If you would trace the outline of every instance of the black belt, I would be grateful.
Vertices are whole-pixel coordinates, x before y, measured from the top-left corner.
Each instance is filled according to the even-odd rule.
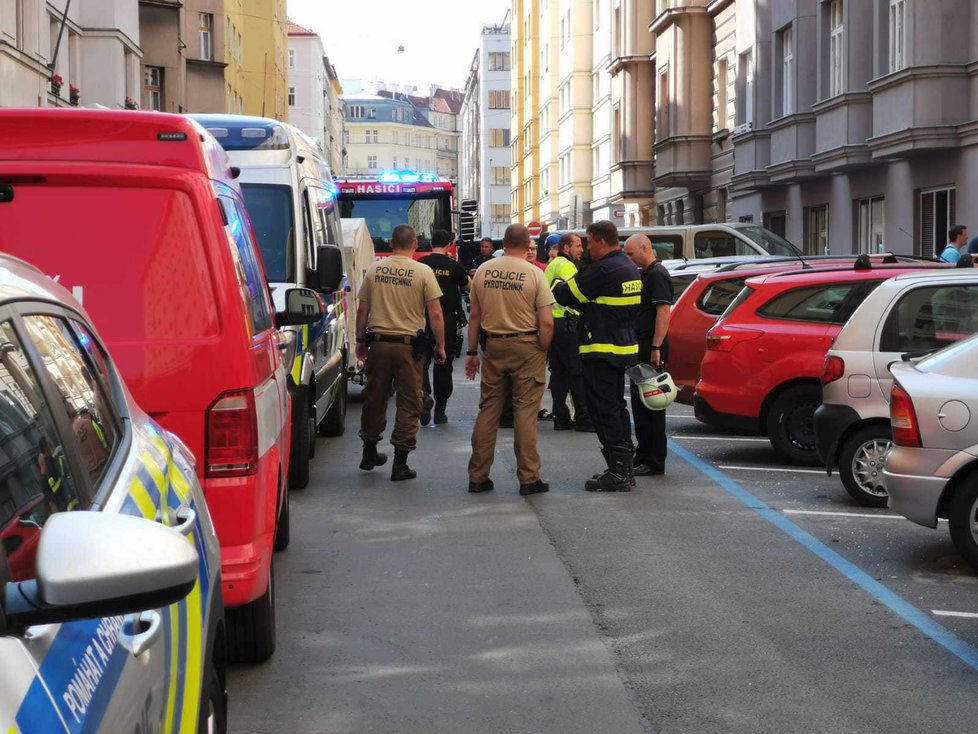
[[[505,333],[487,333],[487,338],[498,339],[505,339],[526,336],[537,336],[539,331],[532,331],[517,332]]]
[[[416,343],[416,337],[414,336],[371,333],[371,340],[377,342],[381,342],[402,344],[411,346]]]

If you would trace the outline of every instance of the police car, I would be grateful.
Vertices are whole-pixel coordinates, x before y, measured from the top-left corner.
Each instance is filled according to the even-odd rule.
[[[0,734],[225,732],[226,728],[225,651],[219,545],[195,474],[192,454],[172,435],[163,431],[135,405],[79,305],[65,290],[22,261],[0,254]]]

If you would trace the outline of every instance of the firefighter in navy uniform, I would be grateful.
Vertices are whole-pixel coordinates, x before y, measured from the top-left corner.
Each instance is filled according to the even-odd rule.
[[[588,411],[596,430],[608,468],[584,484],[587,491],[629,492],[632,480],[632,461],[631,422],[624,395],[625,370],[637,362],[638,348],[635,323],[640,309],[642,285],[639,270],[621,250],[616,226],[608,221],[598,221],[587,227],[588,251],[593,264],[566,282],[556,284],[552,292],[558,304],[581,311],[579,342]]]

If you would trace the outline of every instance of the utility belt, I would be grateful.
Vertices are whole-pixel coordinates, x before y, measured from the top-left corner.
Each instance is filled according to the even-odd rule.
[[[420,330],[414,335],[403,335],[385,334],[373,332],[368,332],[366,338],[366,343],[368,346],[373,342],[391,343],[407,345],[413,347],[412,352],[412,357],[416,360],[421,359],[432,353],[435,345],[433,338],[425,333],[424,330]]]
[[[506,339],[527,336],[538,336],[538,331],[534,330],[532,331],[513,332],[505,333],[486,333],[487,339]]]

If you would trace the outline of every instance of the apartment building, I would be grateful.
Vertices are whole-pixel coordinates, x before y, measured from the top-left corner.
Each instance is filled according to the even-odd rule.
[[[477,200],[481,237],[500,238],[511,221],[511,178],[512,156],[510,148],[510,109],[490,108],[490,99],[509,98],[511,82],[510,26],[508,15],[502,23],[483,25],[480,45],[472,61],[460,114],[462,131],[459,155],[459,184],[462,198]]]
[[[491,95],[488,106],[489,110],[511,110],[511,142],[512,160],[511,183],[511,214],[513,222],[524,223],[541,220],[540,181],[549,179],[549,170],[542,168],[541,151],[541,129],[549,131],[553,120],[547,108],[545,116],[542,105],[550,105],[551,99],[548,73],[551,63],[555,69],[556,50],[550,53],[552,21],[556,14],[542,14],[543,4],[556,4],[557,0],[513,0],[511,30],[511,95]],[[555,220],[557,207],[554,200],[553,211]],[[554,185],[553,190],[556,198],[558,187]],[[548,184],[544,189],[550,197]]]
[[[127,100],[138,100],[140,85],[140,36],[138,8],[134,0],[78,0],[68,6],[67,17],[62,9],[41,0],[2,0],[0,6],[0,106],[58,106],[98,104],[113,109],[125,108]]]
[[[406,101],[427,121],[434,131],[435,166],[433,172],[440,177],[455,180],[458,175],[458,155],[461,132],[460,114],[464,98],[464,92],[431,85],[427,97],[403,91],[398,87],[379,82],[377,95],[385,98]]]
[[[236,53],[229,54],[229,62],[225,68],[225,83],[240,100],[237,104],[243,114],[269,117],[288,122],[288,75],[287,62],[288,48],[286,0],[223,0],[226,28],[233,29],[235,45],[231,47]]]

